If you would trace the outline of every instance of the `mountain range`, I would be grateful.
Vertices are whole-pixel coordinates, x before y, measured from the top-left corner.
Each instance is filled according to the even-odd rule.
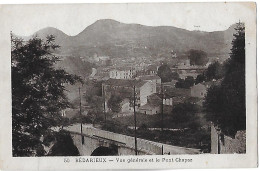
[[[55,67],[64,69],[69,73],[81,76],[83,79],[89,76],[95,64],[88,62],[87,58],[95,56],[109,56],[112,58],[118,58],[145,57],[153,59],[160,57],[171,57],[172,52],[176,52],[178,58],[183,58],[187,57],[187,52],[192,49],[205,51],[209,57],[216,58],[223,58],[229,55],[234,32],[235,25],[231,25],[227,30],[211,32],[191,31],[170,26],[159,26],[155,27],[136,24],[126,24],[110,19],[106,19],[102,20],[99,20],[87,27],[81,32],[74,36],[70,36],[55,28],[51,27],[45,28],[38,31],[32,35],[27,37],[17,36],[27,40],[37,35],[40,38],[44,39],[49,35],[55,35],[55,43],[61,46],[58,51],[54,52],[62,59],[55,64]],[[78,97],[78,85],[67,86],[69,100]]]
[[[43,38],[51,34],[55,36],[56,38],[55,42],[61,46],[61,47],[57,53],[64,56],[87,57],[95,55],[102,56],[110,56],[111,58],[122,57],[150,57],[154,58],[162,56],[166,57],[171,55],[170,52],[173,51],[180,55],[187,52],[191,49],[202,50],[206,52],[209,56],[213,56],[227,54],[230,52],[233,35],[235,31],[234,29],[235,25],[231,25],[227,30],[210,32],[195,31],[191,31],[171,26],[146,26],[138,24],[127,24],[109,19],[102,19],[104,20],[99,20],[87,27],[81,32],[74,36],[69,36],[62,32],[62,31],[52,27],[45,28],[34,33],[33,36],[37,35],[38,37]]]

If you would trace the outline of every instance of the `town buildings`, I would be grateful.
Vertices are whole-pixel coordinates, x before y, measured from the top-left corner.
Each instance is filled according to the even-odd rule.
[[[157,75],[157,72],[159,67],[155,65],[150,65],[147,67],[146,74],[149,75]]]
[[[191,96],[193,97],[204,98],[207,92],[207,88],[206,85],[205,85],[201,83],[198,84],[191,87]]]
[[[146,104],[145,105],[140,107],[139,110],[139,112],[143,114],[152,115],[157,114],[161,112],[161,108],[160,105],[153,105],[148,103]]]
[[[132,79],[134,77],[135,73],[135,69],[131,67],[116,67],[118,68],[111,69],[109,72],[109,77],[113,79]]]
[[[110,68],[108,67],[100,67],[96,68],[92,68],[92,72],[90,76],[90,79],[99,80],[97,81],[105,80],[109,79],[109,74]]]
[[[112,60],[111,60],[110,56],[100,56],[96,53],[92,56],[84,57],[80,57],[83,61],[87,61],[93,63],[95,63],[95,65],[102,66],[108,66],[112,64]]]
[[[134,96],[134,88],[135,90],[136,104],[137,108],[146,104],[147,104],[147,97],[152,94],[157,92],[156,91],[156,84],[152,82],[140,80],[114,79],[109,79],[102,84],[102,95],[105,99],[106,103],[112,95],[116,95],[121,97],[123,99],[133,100]]]
[[[193,77],[195,79],[198,75],[203,73],[207,68],[206,66],[192,66],[185,64],[181,64],[183,65],[179,65],[171,68],[172,73],[173,72],[177,72],[178,73],[180,78],[183,79],[187,78],[189,76]]]
[[[140,113],[145,114],[152,115],[156,114],[161,113],[161,109],[162,103],[161,95],[157,93],[156,93],[149,95],[147,98],[147,104],[143,106],[140,107],[139,110]]]
[[[191,87],[191,97],[204,98],[207,94],[207,89],[213,84],[217,84],[220,82],[201,82],[203,83],[199,83]]]
[[[126,98],[124,99],[123,100],[120,104],[121,106],[121,111],[122,113],[126,113],[130,112],[133,113],[134,112],[133,105],[132,107],[131,102],[132,104],[131,99]]]
[[[95,56],[94,59],[96,63],[97,64],[102,65],[105,66],[103,65],[107,65],[111,64],[111,61],[109,56]]]
[[[137,77],[137,79],[141,79],[139,80],[154,82],[152,83],[159,84],[160,86],[161,82],[161,78],[159,76],[155,75],[145,75]]]
[[[164,89],[165,91],[164,90],[163,104],[166,105],[172,106],[177,104],[185,102],[185,100],[186,100],[191,97],[190,90],[191,89],[177,88],[172,88],[170,89]]]

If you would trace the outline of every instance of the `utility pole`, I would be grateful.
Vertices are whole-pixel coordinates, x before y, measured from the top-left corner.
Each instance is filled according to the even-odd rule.
[[[164,106],[163,102],[164,98],[164,92],[162,82],[161,85],[161,94],[162,98],[161,111],[161,128],[162,132],[164,128],[163,124],[164,114],[163,108]]]
[[[221,133],[219,128],[215,129],[217,130],[217,154],[220,154],[221,152],[221,145],[220,147],[221,144],[220,143],[221,139],[220,141],[221,136],[220,138],[220,133]]]
[[[80,126],[82,139],[82,144],[84,144],[84,138],[82,130],[82,118],[81,105],[81,97],[80,86],[79,89],[79,94],[80,106],[80,110],[81,124]]]
[[[134,121],[135,127],[134,131],[135,139],[135,155],[137,155],[137,143],[136,130],[136,112],[135,108],[136,104],[136,98],[135,85],[134,86]]]
[[[103,85],[102,88],[103,94],[102,92],[103,96],[103,102],[104,100],[103,107],[104,112],[105,126],[105,130],[106,128],[106,109],[105,108],[106,104],[104,103],[106,103],[105,98],[105,89],[104,91],[105,87]]]
[[[164,152],[163,148],[163,144],[162,147],[162,152],[161,150],[162,154],[163,156],[164,154],[163,150]]]

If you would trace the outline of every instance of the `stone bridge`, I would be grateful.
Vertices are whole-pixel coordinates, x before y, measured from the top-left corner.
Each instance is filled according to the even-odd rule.
[[[91,126],[83,125],[82,132],[82,136],[80,130],[80,124],[75,125],[64,128],[65,130],[69,131],[73,140],[74,144],[78,149],[81,156],[100,155],[104,156],[107,155],[135,155],[135,144],[134,137],[124,135],[102,130],[95,128]],[[138,155],[166,155],[181,154],[199,154],[201,150],[197,149],[187,148],[175,146],[146,140],[145,139],[137,138],[137,150]]]

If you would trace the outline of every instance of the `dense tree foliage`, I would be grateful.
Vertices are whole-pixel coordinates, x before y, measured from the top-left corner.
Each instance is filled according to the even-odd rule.
[[[65,56],[67,57],[62,60],[58,61],[55,65],[57,68],[66,68],[66,72],[68,72],[70,74],[74,74],[79,76],[83,79],[84,79],[92,73],[92,68],[94,68],[96,67],[95,63],[91,63],[87,61],[80,58],[81,57]]]
[[[189,103],[183,103],[179,104],[173,107],[172,114],[173,112],[173,117],[176,122],[187,122],[189,120],[194,119],[195,115],[195,114],[198,110],[196,106],[196,105]]]
[[[225,71],[224,66],[223,66],[218,62],[217,61],[209,65],[205,73],[205,74],[207,81],[210,81],[214,79],[216,80],[222,78],[223,78],[223,77],[225,73]]]
[[[178,73],[176,72],[172,72],[172,79],[174,80],[178,80],[180,78]]]
[[[65,131],[59,131],[61,132],[57,133],[54,134],[55,138],[55,143],[50,150],[50,153],[49,151],[48,156],[78,156],[80,155],[78,150],[76,146],[75,146],[71,137],[69,133]]]
[[[207,64],[208,60],[207,53],[205,52],[204,51],[191,49],[189,52],[190,65],[198,65],[203,66]]]
[[[226,63],[226,72],[223,79],[221,85],[216,86],[209,88],[208,92],[204,106],[206,107],[207,115],[208,120],[212,121],[220,127],[225,134],[230,135],[234,135],[239,130],[246,130],[246,119],[245,96],[245,28],[243,23],[238,23],[236,29],[237,33],[234,34],[234,38],[232,42],[232,47],[230,57]]]
[[[173,80],[178,80],[179,78],[179,74],[176,72],[172,72],[170,68],[167,64],[165,64],[161,65],[158,69],[158,76],[161,78],[162,82],[171,82]]]
[[[206,81],[206,77],[204,73],[198,75],[197,76],[195,80],[195,84],[202,83],[200,82]]]
[[[97,120],[103,120],[104,116],[103,115],[103,107],[104,99],[102,97],[94,95],[95,96],[92,96],[90,101],[88,101],[88,104],[90,108],[90,110],[88,110],[88,119],[90,119],[93,125],[94,125]]]
[[[161,79],[162,82],[168,82],[172,81],[172,72],[170,68],[167,64],[165,64],[161,65],[158,69],[158,75]]]
[[[189,128],[194,130],[198,129],[201,125],[199,121],[198,122],[198,118],[197,114],[200,110],[199,106],[191,103],[185,102],[186,103],[181,103],[177,105],[174,106],[172,110],[172,119],[175,124],[183,125],[185,127],[189,127]]]
[[[175,87],[178,88],[183,88],[188,89],[194,85],[195,81],[193,77],[191,76],[187,76],[187,78],[185,79],[178,79],[178,83],[177,81]]]
[[[92,101],[92,97],[95,96],[103,97],[102,96],[102,81],[98,81],[88,80],[86,82],[86,88],[85,86],[86,91],[84,93],[84,97],[86,101],[86,102],[90,102]]]
[[[221,64],[217,61],[209,65],[207,69],[201,74],[200,74],[196,77],[195,84],[197,84],[205,81],[209,81],[221,79],[224,77],[226,70],[226,63],[222,64]]]
[[[48,131],[48,128],[58,125],[62,122],[61,113],[62,109],[68,107],[69,103],[64,93],[65,88],[65,84],[73,84],[79,79],[77,76],[71,75],[60,69],[55,69],[54,65],[59,59],[50,52],[59,47],[54,42],[54,36],[48,36],[46,42],[36,37],[31,39],[28,41],[24,41],[11,35],[11,40],[12,46],[11,54],[12,90],[12,140],[13,156],[37,156],[43,154],[43,148],[41,138]]]
[[[121,96],[114,94],[113,93],[108,101],[108,105],[107,103],[109,109],[111,109],[111,111],[117,113],[121,111],[121,104],[120,104],[122,101],[123,100]]]

